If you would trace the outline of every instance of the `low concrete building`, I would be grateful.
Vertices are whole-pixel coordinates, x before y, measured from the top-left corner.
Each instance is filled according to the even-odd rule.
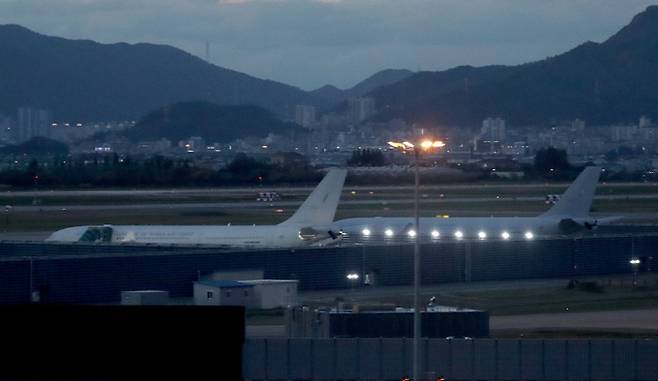
[[[399,308],[393,310],[359,311],[355,309],[351,311],[325,310],[312,310],[307,307],[286,308],[286,332],[288,337],[295,338],[333,338],[337,337],[386,338],[413,337],[413,309]],[[485,311],[444,306],[435,306],[421,312],[421,333],[423,337],[435,338],[446,337],[487,337],[489,333],[489,313]]]
[[[211,280],[207,281],[194,282],[194,299],[195,305],[208,305],[243,306],[248,307],[252,301],[253,285],[248,284],[232,280]]]
[[[298,280],[284,280],[261,279],[257,280],[246,280],[241,282],[253,286],[253,299],[249,307],[263,309],[270,309],[283,307],[298,306],[297,292],[298,286]]]
[[[194,287],[194,300],[196,305],[238,305],[258,309],[269,309],[293,306],[297,305],[297,296],[298,280],[282,280],[258,279],[256,280],[206,280],[195,282]]]

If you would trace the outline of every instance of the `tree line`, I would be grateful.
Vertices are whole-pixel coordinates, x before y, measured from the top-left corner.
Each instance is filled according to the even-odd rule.
[[[207,186],[285,183],[311,183],[320,179],[323,175],[309,165],[296,165],[274,164],[252,158],[244,154],[238,154],[230,163],[218,170],[199,166],[186,159],[176,159],[160,156],[137,160],[130,157],[120,158],[117,154],[110,156],[101,156],[73,158],[69,157],[56,157],[46,163],[33,159],[26,168],[0,170],[0,184],[21,188],[36,187],[104,187],[161,186]]]

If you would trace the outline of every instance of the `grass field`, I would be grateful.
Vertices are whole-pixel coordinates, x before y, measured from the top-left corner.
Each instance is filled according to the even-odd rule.
[[[75,193],[42,191],[37,194],[29,192],[0,192],[0,205],[25,206],[37,204],[45,206],[50,205],[114,205],[137,204],[198,203],[254,201],[259,191],[272,190],[268,188],[255,187],[248,189],[219,189],[215,192],[205,189],[154,190],[147,193],[133,193],[129,190],[103,193],[103,191],[81,194]],[[512,200],[519,197],[543,197],[548,194],[561,194],[566,188],[566,184],[536,184],[532,185],[486,184],[451,186],[433,186],[421,187],[420,192],[422,198],[438,201],[443,199],[464,198],[490,198],[494,200],[499,198]],[[368,200],[409,200],[414,188],[407,186],[379,187],[345,187],[341,200],[363,201]],[[658,199],[658,184],[637,183],[639,184],[620,184],[598,185],[597,195],[615,196],[624,195],[655,195]],[[313,188],[302,188],[278,189],[283,201],[302,201]]]
[[[266,188],[242,188],[238,189],[219,189],[215,192],[207,189],[191,189],[140,191],[56,192],[5,192],[0,194],[0,205],[11,205],[15,207],[0,213],[0,231],[9,232],[36,231],[51,231],[74,225],[125,224],[218,224],[273,224],[283,221],[293,213],[297,206],[284,206],[279,203],[256,203],[257,192]],[[452,217],[465,216],[529,216],[538,214],[549,208],[541,199],[544,195],[559,193],[564,190],[566,184],[484,184],[425,187],[421,189],[421,214],[426,217],[448,214]],[[382,187],[348,187],[343,193],[336,218],[383,216],[411,216],[412,187]],[[615,215],[641,214],[644,219],[655,213],[658,221],[658,184],[611,184],[599,186],[598,193],[602,195],[616,195],[641,196],[646,198],[595,199],[593,212]],[[312,188],[279,189],[283,202],[301,203]],[[254,202],[243,207],[231,207],[232,202]],[[520,197],[539,197],[534,200],[519,200]],[[215,207],[207,204],[223,203]],[[193,204],[206,204],[203,208]],[[71,206],[84,206],[79,209]],[[87,206],[96,208],[83,209]]]
[[[272,206],[265,204],[260,206],[237,208],[181,208],[164,205],[160,208],[109,208],[100,210],[92,209],[46,209],[41,211],[37,209],[23,210],[14,209],[0,214],[0,231],[11,232],[21,231],[54,230],[69,226],[79,225],[122,224],[145,224],[200,225],[213,224],[218,225],[229,224],[275,224],[283,221],[293,213],[296,207],[278,207],[275,202]],[[430,202],[421,202],[421,215],[425,217],[433,217],[446,214],[452,217],[467,216],[529,216],[536,215],[546,210],[547,206],[543,202],[527,201],[497,200],[489,202],[458,202],[452,203]],[[337,219],[356,217],[386,216],[411,217],[410,203],[385,202],[387,203],[366,204],[354,203],[340,205],[336,215]],[[658,220],[658,199],[629,200],[596,200],[592,208],[595,212],[614,215],[621,215],[628,213],[656,214]]]

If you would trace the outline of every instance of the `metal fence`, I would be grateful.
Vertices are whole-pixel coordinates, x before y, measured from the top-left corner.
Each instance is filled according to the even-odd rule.
[[[298,279],[300,290],[315,290],[347,288],[352,286],[344,276],[351,271],[366,275],[371,286],[410,285],[413,279],[413,246],[408,244],[393,244],[283,250],[235,251],[207,248],[186,248],[104,245],[21,244],[4,242],[0,247],[0,303],[28,303],[32,291],[39,290],[42,302],[75,303],[97,303],[118,301],[122,290],[156,289],[167,290],[172,297],[192,296],[192,282],[201,276],[219,271],[258,270],[270,279]],[[633,272],[628,261],[633,257],[643,258],[642,271],[654,271],[657,264],[652,260],[658,253],[658,235],[645,234],[640,236],[611,236],[520,241],[449,241],[422,245],[421,275],[423,284],[493,280],[568,277]]]
[[[658,340],[608,339],[519,339],[476,339],[470,340],[422,339],[423,371],[425,379],[434,381],[439,375],[449,380],[601,380],[629,380],[654,381],[658,379]],[[244,349],[243,369],[245,380],[399,380],[411,374],[412,339],[353,339],[247,339]]]

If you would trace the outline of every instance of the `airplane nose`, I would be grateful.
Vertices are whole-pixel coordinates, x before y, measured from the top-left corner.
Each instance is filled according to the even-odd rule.
[[[70,227],[72,228],[67,228],[56,231],[49,236],[45,241],[66,242],[74,242],[79,241],[83,233],[86,229],[86,227]]]

